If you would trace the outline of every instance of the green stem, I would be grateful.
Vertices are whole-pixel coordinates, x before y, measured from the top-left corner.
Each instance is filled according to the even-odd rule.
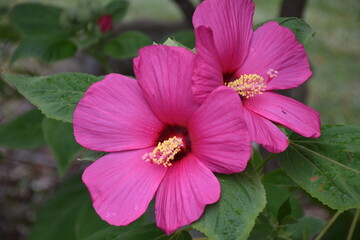
[[[105,58],[98,58],[98,60],[101,64],[107,74],[110,73],[114,72],[113,71],[112,69]]]
[[[182,229],[178,229],[169,239],[170,240],[177,239],[177,235],[184,231],[188,231],[193,230],[193,227],[192,226],[188,226],[188,227]]]
[[[188,226],[188,227],[182,229],[178,229],[174,234],[175,237],[176,235],[181,233],[183,231],[189,231],[193,230],[193,227],[192,226]]]
[[[106,56],[105,56],[101,54],[100,54],[95,50],[92,54],[92,55],[101,65],[107,74],[110,73],[114,72],[113,71],[108,62]]]
[[[259,173],[260,173],[262,169],[266,164],[269,160],[275,156],[276,156],[276,154],[272,153],[270,154],[269,154],[261,164],[261,165],[257,167],[256,172]]]
[[[357,209],[352,222],[347,236],[346,240],[351,240],[353,236],[354,231],[359,218],[360,213],[360,209]]]
[[[94,46],[91,46],[84,51],[96,59],[101,65],[107,74],[110,73],[114,72],[112,68],[110,67],[107,57],[103,54],[101,52],[102,47],[103,43],[101,41]]]
[[[179,232],[184,231],[189,231],[193,230],[193,227],[191,226],[189,226],[183,229],[180,229],[178,230]]]
[[[320,240],[327,231],[332,225],[338,217],[342,212],[341,211],[337,211],[334,215],[328,222],[321,231],[315,239],[316,240]]]

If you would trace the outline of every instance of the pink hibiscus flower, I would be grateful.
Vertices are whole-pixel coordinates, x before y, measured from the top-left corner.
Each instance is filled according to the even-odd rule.
[[[150,46],[139,50],[139,56],[134,60],[136,80],[117,74],[106,75],[105,79],[92,85],[87,91],[76,107],[73,119],[75,139],[83,146],[93,150],[111,152],[90,165],[83,174],[83,181],[89,190],[95,210],[104,220],[113,225],[128,225],[143,214],[154,195],[156,196],[155,204],[157,225],[165,232],[169,234],[181,226],[188,224],[198,219],[204,211],[205,205],[216,202],[220,195],[220,184],[212,172],[229,174],[243,171],[250,157],[251,147],[246,124],[238,114],[242,115],[241,105],[232,106],[231,102],[238,98],[237,94],[227,87],[216,89],[200,106],[193,101],[191,89],[191,78],[194,68],[195,54],[182,48],[163,46]]]
[[[275,22],[268,22],[253,32],[252,27],[252,20],[255,6],[251,0],[206,0],[197,7],[193,17],[193,23],[195,27],[197,58],[193,79],[193,90],[196,101],[201,103],[214,88],[225,85],[235,90],[240,96],[234,106],[241,100],[244,107],[244,116],[248,126],[251,140],[261,144],[269,151],[277,153],[285,150],[288,145],[288,140],[285,135],[273,122],[278,123],[306,137],[312,137],[316,138],[320,136],[320,121],[319,114],[311,108],[290,98],[275,93],[271,91],[298,87],[312,75],[304,47],[298,42],[291,31]]]

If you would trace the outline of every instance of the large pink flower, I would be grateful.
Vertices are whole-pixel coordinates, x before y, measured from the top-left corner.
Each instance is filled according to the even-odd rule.
[[[273,122],[278,123],[304,136],[316,138],[320,136],[320,121],[319,114],[314,110],[299,102],[287,97],[271,92],[273,90],[287,89],[297,87],[306,81],[312,75],[304,47],[298,42],[291,31],[275,22],[268,22],[254,32],[252,28],[252,19],[254,11],[254,3],[250,0],[206,0],[197,7],[193,19],[193,23],[195,28],[197,57],[193,80],[193,89],[196,101],[201,103],[214,88],[225,85],[235,90],[240,96],[233,106],[242,101],[244,108],[244,114],[249,130],[251,140],[260,143],[268,150],[272,152],[280,152],[285,150],[288,145],[287,137]]]
[[[104,80],[94,84],[89,88],[77,106],[73,118],[75,137],[78,143],[92,150],[111,152],[95,162],[84,171],[83,180],[90,192],[95,210],[107,222],[114,225],[128,225],[143,214],[154,195],[156,196],[156,220],[159,227],[169,234],[179,227],[197,220],[203,212],[205,205],[216,202],[220,195],[220,184],[212,172],[225,173],[234,173],[243,171],[250,156],[251,148],[246,125],[242,117],[243,111],[240,105],[231,105],[239,96],[227,87],[216,89],[200,106],[193,101],[191,89],[191,78],[194,68],[195,54],[182,48],[163,46],[148,46],[139,51],[139,57],[134,60],[136,80],[117,74],[107,75]]]

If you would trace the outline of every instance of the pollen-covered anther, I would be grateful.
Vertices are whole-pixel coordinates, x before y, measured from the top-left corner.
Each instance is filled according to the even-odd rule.
[[[180,138],[175,136],[167,140],[158,143],[157,147],[155,147],[153,151],[149,153],[145,153],[141,158],[147,162],[152,162],[161,165],[161,163],[164,167],[168,167],[172,165],[171,161],[174,160],[175,155],[181,151],[181,149],[184,145],[183,140]]]
[[[237,79],[233,81],[226,84],[226,86],[227,86],[234,89],[239,95],[245,98],[249,98],[252,97],[257,94],[261,94],[265,91],[266,87],[263,77],[260,76],[256,74],[243,74]]]

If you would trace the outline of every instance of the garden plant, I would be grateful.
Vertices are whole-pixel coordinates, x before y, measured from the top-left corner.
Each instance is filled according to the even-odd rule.
[[[4,17],[1,21],[2,63],[9,65],[1,71],[1,94],[10,98],[22,96],[32,104],[28,111],[8,121],[0,122],[0,147],[7,149],[37,149],[47,145],[54,160],[60,180],[38,213],[27,238],[31,240],[53,239],[78,240],[107,239],[185,240],[196,239],[224,240],[259,239],[297,240],[314,239],[360,239],[360,127],[355,124],[322,124],[322,115],[315,109],[289,95],[283,95],[284,90],[297,89],[309,81],[316,70],[317,62],[309,58],[307,44],[317,37],[310,25],[299,17],[279,17],[255,23],[253,18],[256,8],[253,0],[217,0],[191,1],[173,1],[186,10],[189,5],[194,6],[190,23],[184,23],[187,27],[160,37],[138,29],[126,29],[124,19],[132,2],[123,0],[79,1],[71,8],[29,1],[3,5]],[[91,64],[101,69],[96,73],[72,72],[38,75],[29,68],[19,68],[18,63],[31,57],[42,63],[52,63],[77,58],[93,60]],[[324,215],[309,214],[309,206]],[[117,66],[131,66],[118,71]]]

